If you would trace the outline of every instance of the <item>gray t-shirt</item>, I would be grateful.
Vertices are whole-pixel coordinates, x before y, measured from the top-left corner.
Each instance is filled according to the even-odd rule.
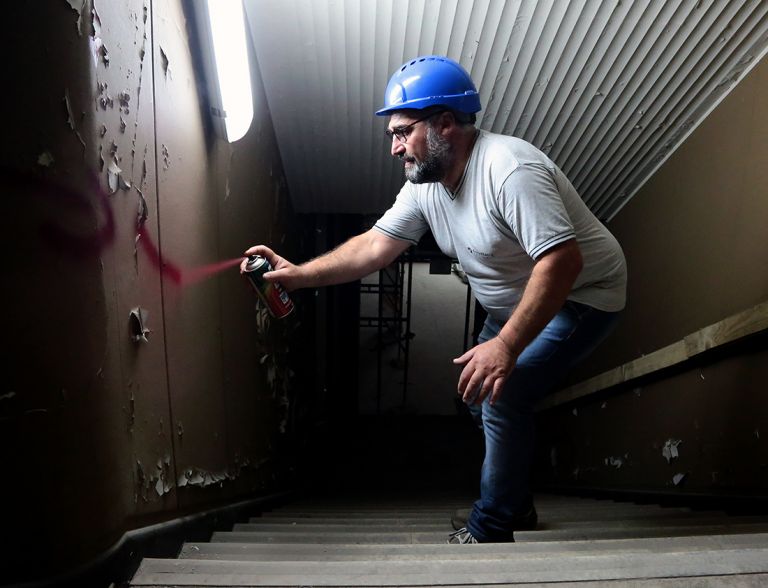
[[[458,259],[468,278],[475,296],[492,317],[500,321],[506,321],[518,303],[537,258],[554,246],[575,237],[581,249],[584,266],[568,298],[605,311],[619,311],[625,306],[626,266],[623,253],[615,238],[585,205],[568,179],[545,154],[521,139],[480,131],[458,188],[452,195],[441,183],[405,184],[392,207],[377,221],[373,228],[391,237],[416,243],[430,227],[441,250],[447,255]]]

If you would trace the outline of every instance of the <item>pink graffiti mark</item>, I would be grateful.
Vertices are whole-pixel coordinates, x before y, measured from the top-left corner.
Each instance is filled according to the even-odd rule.
[[[182,280],[183,270],[177,265],[172,262],[164,261],[158,247],[152,240],[146,228],[146,224],[141,223],[138,228],[138,243],[151,263],[163,276],[169,278],[175,285],[182,285]]]
[[[63,227],[60,221],[56,223],[49,221],[44,222],[40,229],[41,238],[50,246],[75,257],[82,258],[97,255],[113,243],[116,235],[116,225],[114,216],[107,193],[100,189],[97,175],[89,174],[88,183],[96,197],[95,202],[96,208],[102,219],[99,227],[87,234],[78,233]],[[28,174],[4,171],[2,175],[7,178],[11,187],[17,189],[19,193],[41,198],[51,204],[53,213],[62,215],[70,213],[87,214],[94,210],[94,201],[88,194],[50,180]]]
[[[94,195],[98,213],[102,218],[100,226],[88,234],[77,233],[63,227],[61,221],[57,223],[45,221],[40,229],[41,237],[48,245],[64,253],[80,258],[97,256],[114,243],[116,236],[116,224],[108,193],[100,187],[98,176],[94,173],[88,173],[89,191],[83,192],[39,176],[0,168],[0,175],[8,187],[28,196],[39,197],[52,204],[54,214],[76,213],[89,214],[94,210]],[[239,264],[242,258],[234,258],[191,268],[183,268],[170,260],[164,259],[149,233],[146,224],[146,215],[142,215],[137,222],[138,244],[154,268],[176,285],[183,287],[200,282]]]

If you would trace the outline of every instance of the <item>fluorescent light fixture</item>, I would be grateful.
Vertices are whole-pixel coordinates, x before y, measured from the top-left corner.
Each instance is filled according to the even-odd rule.
[[[253,116],[253,102],[247,40],[242,0],[203,0],[207,5],[207,14],[210,27],[210,41],[213,47],[214,70],[218,83],[214,93],[211,97],[211,110],[215,118],[223,119],[224,133],[229,142],[234,142],[243,137],[250,127]]]

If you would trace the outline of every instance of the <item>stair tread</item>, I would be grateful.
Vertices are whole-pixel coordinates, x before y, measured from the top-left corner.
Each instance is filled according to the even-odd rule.
[[[515,539],[519,542],[527,541],[580,540],[615,538],[648,537],[768,532],[768,523],[751,523],[747,524],[687,525],[659,527],[655,525],[628,527],[598,528],[592,527],[570,528],[515,532]],[[416,532],[404,531],[382,532],[336,532],[319,534],[315,532],[269,532],[247,531],[215,532],[211,541],[287,543],[366,543],[375,544],[398,543],[445,543],[449,529],[442,532]]]
[[[701,518],[646,518],[591,521],[541,521],[535,532],[587,528],[596,530],[622,528],[719,526],[758,524],[768,525],[768,517],[738,517],[714,516]],[[236,523],[232,530],[236,532],[317,533],[331,534],[336,533],[386,533],[452,531],[449,518],[436,523],[411,523],[396,525],[384,525],[333,523],[322,525],[299,523],[272,524],[268,523]]]
[[[403,516],[360,516],[354,517],[337,515],[324,517],[318,516],[261,516],[251,517],[248,522],[254,524],[281,524],[298,523],[310,525],[339,524],[397,525],[415,523],[419,524],[444,522],[454,516],[454,512],[447,512],[436,515],[417,517],[409,515]],[[619,513],[608,511],[601,511],[587,514],[576,512],[553,513],[545,511],[538,511],[539,520],[580,521],[600,521],[620,518],[627,519],[651,518],[655,519],[719,517],[728,517],[727,513],[720,511],[693,511],[686,509],[680,510],[630,511]],[[467,514],[466,508],[463,514]]]
[[[465,559],[461,560],[433,559],[420,561],[304,562],[267,562],[176,559],[145,559],[133,580],[133,585],[205,585],[256,586],[286,585],[401,586],[424,586],[463,583],[476,583],[571,581],[704,576],[722,574],[768,573],[768,547],[708,550],[687,553],[682,558],[679,553],[561,555],[556,558],[512,558],[501,556],[490,565],[488,560]],[[469,552],[478,546],[454,546]]]
[[[421,499],[397,499],[385,494],[379,497],[356,497],[344,496],[332,498],[318,498],[297,500],[282,506],[277,506],[274,510],[285,510],[311,508],[336,509],[354,509],[365,508],[369,509],[390,508],[434,509],[439,508],[452,508],[470,503],[475,500],[476,496],[468,494],[447,499],[435,498],[431,496]],[[537,504],[572,504],[599,503],[632,504],[629,502],[619,502],[614,500],[578,497],[571,497],[540,494],[535,497]]]
[[[515,532],[516,544],[446,545],[455,510],[468,510],[472,499],[404,500],[306,501],[263,513],[226,531],[215,532],[209,543],[185,543],[177,559],[144,559],[130,586],[183,587],[212,586],[473,586],[479,585],[596,588],[665,586],[689,588],[708,586],[745,586],[768,580],[768,516],[732,516],[720,511],[697,511],[686,508],[571,497],[535,497],[540,522],[538,530]]]
[[[309,516],[348,515],[346,514],[363,515],[401,513],[410,513],[418,516],[424,513],[433,513],[452,512],[458,509],[468,508],[473,504],[477,497],[473,497],[466,500],[443,504],[427,503],[420,505],[401,505],[391,502],[381,503],[339,504],[322,502],[302,505],[296,504],[272,509],[264,513],[274,516],[278,516],[303,514]],[[613,509],[617,510],[632,509],[666,509],[682,507],[665,507],[655,504],[639,504],[627,502],[620,502],[582,499],[578,502],[561,502],[541,501],[537,498],[535,502],[538,510],[562,511],[567,512],[575,509],[596,510]]]
[[[389,506],[362,508],[342,507],[336,508],[325,507],[307,508],[273,509],[264,513],[265,516],[349,516],[386,516],[407,514],[409,516],[419,516],[449,512],[453,512],[458,509],[466,509],[472,506],[473,500],[468,501],[449,506],[438,508],[433,506],[418,508],[404,508]],[[586,512],[615,511],[662,510],[689,510],[681,507],[665,507],[658,505],[607,502],[603,503],[598,502],[579,505],[555,505],[541,504],[536,500],[537,510],[544,512],[563,512],[582,511]]]
[[[222,542],[204,543],[186,543],[181,550],[179,558],[212,559],[249,559],[302,561],[319,558],[323,561],[343,561],[357,559],[415,559],[440,557],[450,559],[462,559],[467,557],[486,558],[502,555],[513,557],[536,555],[553,556],[563,553],[611,553],[621,551],[664,553],[708,549],[729,549],[745,547],[768,547],[768,533],[752,534],[691,536],[677,537],[637,538],[584,541],[519,542],[512,544],[483,544],[469,555],[464,551],[448,544],[378,545],[348,544],[322,545],[314,544],[271,544]]]
[[[304,519],[308,520],[321,519],[381,519],[385,520],[394,519],[425,519],[451,516],[458,511],[465,512],[469,511],[469,505],[464,505],[460,508],[443,510],[404,511],[396,509],[392,510],[338,511],[301,511],[289,512],[271,511],[265,512],[254,518],[266,520]],[[692,513],[705,514],[726,514],[721,511],[695,511],[685,508],[665,508],[658,506],[638,505],[615,507],[611,505],[586,509],[555,509],[537,506],[537,511],[540,516],[578,518],[584,518],[618,516],[640,516],[648,514],[675,515]]]
[[[269,519],[252,518],[248,523],[238,523],[233,527],[233,531],[290,531],[327,532],[376,530],[380,532],[409,530],[414,531],[423,531],[440,530],[450,527],[450,517],[432,519],[363,519],[352,522],[342,519],[322,519],[318,521],[309,519],[287,519],[280,521]],[[644,526],[652,525],[661,526],[728,524],[768,523],[768,516],[730,516],[722,514],[681,513],[676,515],[669,514],[662,516],[648,514],[641,516],[612,519],[592,519],[586,520],[558,519],[552,520],[539,516],[539,530],[547,530],[588,526],[598,528]]]

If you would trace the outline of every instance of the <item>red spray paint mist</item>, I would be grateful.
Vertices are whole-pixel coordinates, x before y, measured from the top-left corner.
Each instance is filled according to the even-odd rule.
[[[239,257],[192,268],[183,268],[174,263],[163,260],[158,248],[151,239],[144,225],[138,229],[138,242],[153,265],[163,276],[169,279],[176,285],[183,287],[203,281],[227,269],[238,265],[243,259]]]
[[[201,266],[182,271],[181,286],[187,286],[205,280],[229,268],[239,265],[243,258],[240,257]]]

